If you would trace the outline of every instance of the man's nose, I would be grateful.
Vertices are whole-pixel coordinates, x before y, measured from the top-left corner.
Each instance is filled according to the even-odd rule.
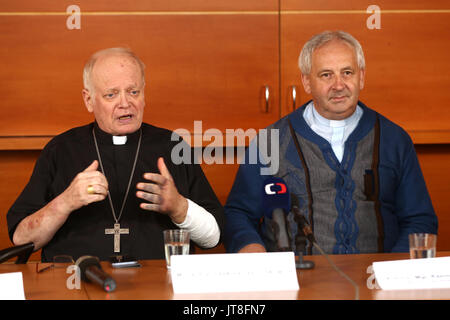
[[[338,91],[344,89],[345,85],[345,83],[341,76],[339,75],[337,75],[333,83],[333,89],[337,90]]]
[[[120,107],[126,108],[129,107],[129,99],[126,92],[122,92],[120,95],[120,99],[119,104],[120,102]]]

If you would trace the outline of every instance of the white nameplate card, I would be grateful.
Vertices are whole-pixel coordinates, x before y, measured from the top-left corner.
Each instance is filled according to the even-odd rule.
[[[373,262],[373,268],[376,280],[379,286],[384,290],[402,290],[423,289],[450,288],[450,257],[442,257],[438,258],[434,258],[412,259],[392,261],[378,262]]]
[[[15,272],[13,273],[8,273],[0,274],[0,300],[25,300],[22,272]]]
[[[272,291],[288,291],[299,290],[299,286],[297,276],[295,262],[295,257],[293,252],[275,252],[273,253],[251,253],[229,254],[207,254],[185,255],[175,255],[171,257],[171,274],[174,293],[200,293],[233,292]]]

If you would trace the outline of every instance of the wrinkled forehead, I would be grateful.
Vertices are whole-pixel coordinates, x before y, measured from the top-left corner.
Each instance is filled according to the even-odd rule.
[[[96,86],[127,86],[134,84],[136,86],[143,86],[143,78],[142,71],[137,61],[133,58],[127,55],[121,54],[110,54],[108,55],[100,56],[95,63],[92,70],[92,76],[93,84]]]
[[[317,66],[317,64],[331,64],[340,62],[341,63],[349,63],[357,66],[357,56],[355,48],[347,42],[342,40],[332,40],[328,42],[315,49],[312,55],[312,64]]]

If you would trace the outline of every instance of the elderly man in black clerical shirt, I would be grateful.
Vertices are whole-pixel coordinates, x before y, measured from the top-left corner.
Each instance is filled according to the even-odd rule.
[[[7,214],[9,234],[15,246],[33,241],[36,250],[42,247],[42,261],[51,261],[55,255],[70,255],[75,259],[83,255],[93,255],[105,260],[114,255],[129,255],[141,259],[164,259],[163,229],[183,228],[190,231],[192,241],[202,248],[210,248],[218,245],[224,222],[223,209],[198,164],[172,164],[171,151],[176,142],[171,141],[172,132],[142,122],[145,104],[144,91],[145,84],[144,64],[132,51],[122,48],[110,48],[95,53],[86,63],[83,74],[84,86],[82,93],[87,110],[95,115],[95,122],[72,129],[55,137],[46,145],[37,161],[30,180]]]

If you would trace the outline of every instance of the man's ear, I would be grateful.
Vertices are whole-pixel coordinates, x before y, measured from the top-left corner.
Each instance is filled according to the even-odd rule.
[[[93,98],[89,90],[85,88],[82,91],[83,100],[88,111],[91,113],[93,112]]]
[[[304,89],[307,94],[311,94],[310,77],[309,75],[301,74],[301,78]]]
[[[362,69],[360,71],[360,89],[361,91],[364,87],[365,79],[365,71],[366,70]]]

